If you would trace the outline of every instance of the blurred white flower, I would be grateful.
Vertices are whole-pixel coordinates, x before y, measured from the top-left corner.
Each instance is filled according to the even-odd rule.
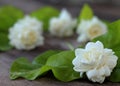
[[[96,17],[94,17],[90,20],[82,20],[78,26],[77,30],[77,34],[79,34],[79,36],[77,40],[79,42],[85,42],[89,40],[91,40],[106,33],[107,32],[107,28],[106,24],[101,21]]]
[[[41,45],[43,45],[43,41],[44,39],[42,35],[42,22],[39,21],[35,18],[31,18],[30,16],[26,16],[26,17],[22,19],[17,22],[16,23],[14,26],[10,28],[9,32],[9,36],[10,44],[16,48],[20,50],[24,49],[25,50],[29,50]]]
[[[71,14],[70,16],[70,12],[69,14],[68,11],[64,9],[61,11],[61,12],[60,16],[57,18],[55,18],[55,17],[50,20],[50,23],[49,30],[52,35],[60,37],[67,37],[73,35],[73,30],[75,27],[77,23],[76,19],[72,19]]]
[[[81,76],[85,71],[86,73],[86,74],[89,79],[90,80],[94,82],[104,83],[102,82],[106,79],[104,78],[110,76],[111,73],[114,67],[116,66],[118,57],[114,55],[114,52],[110,49],[104,48],[103,44],[99,41],[95,42],[97,43],[90,42],[86,45],[85,49],[83,49],[79,48],[75,50],[75,56],[76,56],[73,60],[72,62],[74,66],[74,68],[73,69],[78,72],[80,72]]]

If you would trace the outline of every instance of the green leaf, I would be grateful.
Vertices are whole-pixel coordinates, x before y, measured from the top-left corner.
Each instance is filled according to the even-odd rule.
[[[110,81],[115,82],[120,82],[120,51],[116,51],[115,53],[118,57],[117,65],[113,71],[110,77]]]
[[[57,79],[65,82],[80,78],[80,74],[74,71],[73,69],[72,60],[74,59],[75,55],[74,56],[74,51],[64,51],[62,52],[57,54],[50,57],[47,62],[46,65],[50,66],[54,75]]]
[[[20,58],[14,61],[10,70],[10,77],[11,79],[15,79],[19,77],[21,77],[25,78],[29,80],[33,80],[41,74],[49,70],[49,67],[45,66],[47,67],[42,67],[44,68],[37,66],[39,65],[32,64],[25,58]]]
[[[58,50],[57,52],[53,51],[48,51],[44,53],[40,56],[36,58],[33,62],[34,63],[30,63],[26,58],[20,58],[14,61],[11,67],[10,72],[10,77],[11,79],[15,79],[19,77],[22,77],[29,80],[33,80],[37,78],[38,76],[42,76],[43,75],[47,72],[51,70],[52,70],[53,74],[58,80],[64,81],[66,81],[64,82],[69,81],[80,78],[80,77],[79,73],[75,72],[73,69],[72,61],[75,56],[73,51],[65,51],[58,53]],[[42,61],[43,57],[44,59],[42,63]],[[44,57],[45,55],[45,59]],[[47,57],[48,56],[50,57]]]
[[[94,15],[92,10],[90,6],[87,4],[85,4],[81,10],[81,12],[79,16],[79,21],[83,20],[81,19],[88,20],[92,19]]]
[[[115,68],[110,77],[110,81],[115,82],[120,82],[120,68],[116,68],[116,70]]]
[[[119,51],[115,51],[115,55],[119,58],[118,59],[117,63],[116,68],[120,68],[120,49]]]
[[[13,47],[9,44],[9,40],[7,34],[0,33],[0,50],[2,51],[6,51],[11,49]]]
[[[47,66],[43,66],[45,65],[48,58],[54,54],[58,53],[58,51],[48,50],[50,51],[47,51],[36,57],[35,60],[34,59],[32,63],[31,63],[25,58],[20,58],[14,61],[11,67],[10,72],[10,77],[11,79],[15,79],[19,77],[21,77],[25,78],[29,80],[33,80],[40,75],[41,75],[47,71],[51,69]]]
[[[102,42],[106,48],[110,48],[114,50],[115,51],[119,51],[120,49],[120,35],[119,37],[120,33],[120,20],[116,21],[112,23],[111,22],[108,26],[108,32],[105,34],[94,39],[93,41],[98,41],[98,40]]]
[[[56,9],[52,7],[48,6],[46,7],[44,7],[33,12],[31,14],[32,17],[36,17],[38,19],[43,22],[44,25],[43,26],[44,30],[47,31],[49,26],[49,20],[53,17],[55,17],[59,15],[59,11]]]
[[[3,32],[8,33],[8,29],[13,26],[15,22],[19,19],[23,17],[23,12],[17,8],[16,8],[12,6],[4,6],[0,8],[0,32]]]

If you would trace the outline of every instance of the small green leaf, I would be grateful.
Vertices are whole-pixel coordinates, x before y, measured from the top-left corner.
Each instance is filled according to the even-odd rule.
[[[9,40],[7,34],[0,33],[0,50],[2,51],[6,51],[11,49],[13,47],[9,44]]]
[[[23,17],[23,12],[17,8],[16,8],[12,6],[4,6],[0,8],[0,32],[3,32],[8,33],[8,29],[13,26],[15,22],[19,19]]]
[[[87,4],[85,4],[81,10],[81,12],[79,16],[79,21],[83,20],[81,19],[88,20],[92,19],[94,15],[92,10],[90,6]]]
[[[38,19],[43,22],[44,25],[43,26],[44,30],[47,31],[49,26],[49,20],[53,17],[55,17],[59,15],[59,11],[56,9],[52,7],[48,6],[46,7],[44,7],[33,12],[31,14],[32,17],[36,17]]]

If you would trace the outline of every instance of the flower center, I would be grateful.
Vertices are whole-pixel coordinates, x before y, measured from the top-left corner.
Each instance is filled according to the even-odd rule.
[[[92,39],[98,36],[102,33],[101,28],[100,26],[96,24],[97,25],[93,25],[92,28],[91,26],[88,32],[90,36],[91,40]]]
[[[36,38],[36,34],[33,32],[28,32],[28,33],[22,36],[21,39],[23,43],[24,44],[29,46],[30,45],[34,44],[35,43],[37,39]]]

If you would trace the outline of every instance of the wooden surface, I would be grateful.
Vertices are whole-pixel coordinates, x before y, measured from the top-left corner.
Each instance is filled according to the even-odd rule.
[[[34,59],[34,57],[43,52],[50,49],[62,49],[64,50],[69,48],[66,46],[66,42],[68,42],[72,43],[76,48],[79,44],[75,42],[76,38],[76,36],[68,38],[60,39],[58,39],[54,37],[47,35],[45,35],[45,45],[41,47],[39,47],[31,51],[19,51],[15,49],[5,52],[0,52],[0,86],[120,86],[120,84],[118,83],[112,83],[108,81],[105,81],[105,83],[101,85],[96,83],[93,83],[88,80],[77,80],[70,82],[66,83],[58,81],[53,77],[45,76],[47,77],[42,77],[38,79],[33,81],[29,81],[24,79],[10,80],[9,77],[9,72],[10,66],[13,61],[19,57],[23,56],[28,58],[30,60]],[[38,8],[43,6],[50,5],[49,3],[43,3],[42,0],[8,0],[0,0],[0,5],[3,6],[1,5],[11,4],[20,8],[26,13],[29,13],[34,10]],[[92,4],[92,8],[94,9],[95,13],[95,14],[101,18],[105,19],[110,20],[112,21],[117,19],[120,18],[120,7],[118,6],[102,5],[97,5]],[[81,10],[81,5],[79,6],[70,6],[62,5],[64,6],[58,5],[53,5],[59,9],[63,8],[64,7],[68,8],[68,10],[74,15],[72,16],[77,16],[79,12],[80,8]]]

